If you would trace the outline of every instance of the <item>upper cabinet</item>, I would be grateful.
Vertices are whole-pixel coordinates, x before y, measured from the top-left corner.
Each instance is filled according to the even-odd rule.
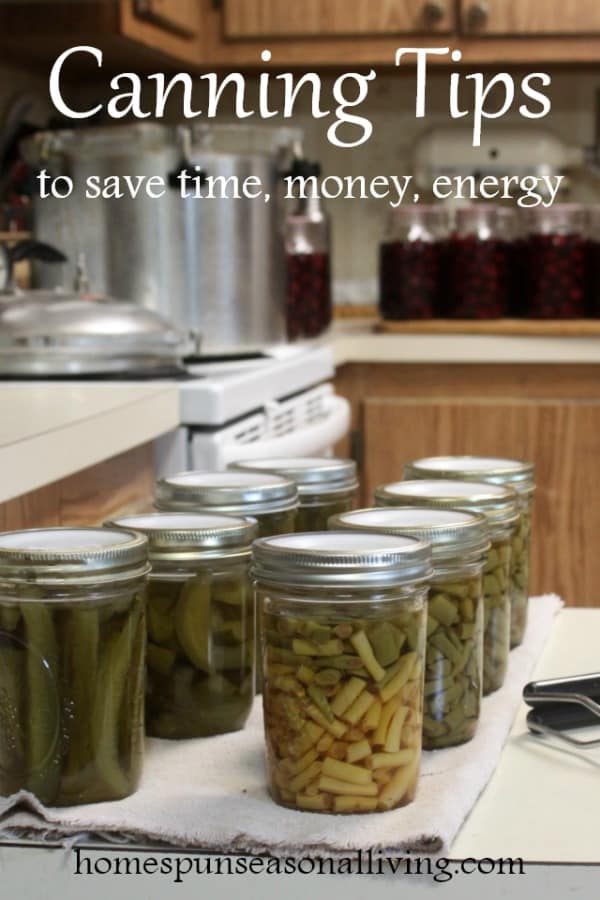
[[[460,27],[463,32],[470,35],[489,36],[529,37],[600,34],[600,0],[460,0]]]
[[[133,13],[140,19],[149,21],[168,30],[188,36],[198,36],[200,25],[200,9],[198,0],[134,0]]]
[[[316,37],[362,35],[386,35],[452,31],[455,27],[455,0],[338,0],[306,0],[302,2],[282,2],[278,0],[221,0],[223,21],[223,34],[226,39]]]

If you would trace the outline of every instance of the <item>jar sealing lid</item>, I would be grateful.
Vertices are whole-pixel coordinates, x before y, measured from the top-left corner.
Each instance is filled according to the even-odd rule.
[[[269,472],[291,479],[296,483],[300,495],[337,491],[353,491],[358,487],[356,462],[349,459],[320,457],[274,457],[270,458],[246,460],[232,463],[228,469],[239,471]]]
[[[258,532],[258,526],[256,520],[249,518],[242,518],[210,513],[203,514],[158,512],[151,514],[126,516],[112,522],[106,523],[108,527],[137,531],[145,535],[148,541],[150,558],[153,562],[158,559],[187,559],[214,556],[220,557],[243,552],[249,553],[251,544]]]
[[[409,536],[431,543],[434,564],[441,561],[481,559],[490,547],[488,524],[484,515],[449,509],[437,509],[429,507],[380,507],[346,512],[329,518],[329,526],[334,529],[360,530],[394,535]]]
[[[147,555],[148,545],[146,537],[136,532],[103,528],[64,528],[31,529],[0,534],[0,577],[11,581],[55,584],[73,581],[81,582],[100,580],[119,581],[141,576],[148,571]]]
[[[297,504],[297,487],[293,481],[270,473],[242,472],[219,472],[189,471],[166,477],[156,483],[156,505],[159,510],[174,511],[212,511],[247,515],[282,511],[295,508]]]
[[[283,535],[259,539],[253,546],[255,575],[260,580],[291,586],[336,585],[358,588],[371,585],[388,586],[417,584],[432,578],[430,544],[413,538],[378,534],[366,532],[331,531]]]
[[[375,494],[376,503],[380,506],[420,506],[457,509],[483,514],[487,519],[492,538],[498,531],[513,528],[519,517],[518,496],[512,488],[488,483],[437,479],[425,480],[409,480],[385,485],[376,489]]]
[[[483,481],[513,487],[519,494],[530,495],[535,492],[535,468],[534,463],[504,458],[461,455],[457,456],[439,456],[422,458],[406,464],[404,471],[405,479],[449,479],[458,478],[465,481]]]

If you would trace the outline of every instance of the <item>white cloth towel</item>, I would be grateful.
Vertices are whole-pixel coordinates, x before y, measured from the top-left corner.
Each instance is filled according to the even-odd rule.
[[[257,699],[246,728],[240,732],[211,738],[181,741],[148,740],[143,779],[138,792],[122,801],[65,808],[45,808],[27,791],[0,799],[0,838],[24,831],[67,838],[83,833],[155,841],[216,852],[238,851],[287,855],[333,855],[361,849],[385,850],[399,855],[409,851],[424,853],[446,853],[461,825],[493,773],[521,700],[521,691],[541,653],[563,601],[555,595],[544,595],[530,600],[529,622],[523,644],[511,653],[508,675],[504,687],[484,700],[481,720],[474,740],[462,746],[423,754],[422,773],[416,800],[407,807],[383,813],[337,816],[287,810],[272,803],[265,788],[263,727],[261,701]]]

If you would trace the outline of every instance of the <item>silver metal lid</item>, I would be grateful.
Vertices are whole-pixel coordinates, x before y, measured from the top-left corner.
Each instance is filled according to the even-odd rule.
[[[330,531],[284,535],[259,539],[253,544],[254,570],[257,579],[286,586],[337,585],[351,587],[409,585],[425,582],[432,577],[430,544],[408,537],[398,537],[366,532]]]
[[[300,496],[326,493],[354,491],[358,486],[356,462],[349,459],[320,457],[275,457],[271,458],[246,460],[232,463],[229,467],[230,470],[241,471],[270,472],[291,479],[296,483]]]
[[[519,494],[530,496],[535,490],[535,468],[534,463],[504,458],[463,455],[456,456],[439,456],[422,458],[408,463],[404,469],[405,479],[451,479],[458,478],[464,481],[487,482],[513,487]]]
[[[159,510],[174,511],[217,511],[223,513],[250,515],[288,510],[297,507],[298,492],[295,482],[270,473],[189,471],[169,476],[158,481],[156,485],[156,505]]]
[[[209,513],[204,514],[159,512],[150,514],[125,516],[117,520],[105,523],[107,527],[141,532],[148,540],[149,557],[151,562],[164,561],[181,561],[249,555],[251,544],[258,532],[257,520]]]
[[[117,582],[143,576],[149,569],[147,558],[148,544],[146,537],[136,532],[103,528],[64,528],[31,529],[0,534],[0,580],[23,583],[34,583],[51,585],[72,583],[79,584],[101,581]]]
[[[466,561],[481,559],[490,547],[488,523],[484,515],[459,510],[439,509],[429,507],[380,507],[346,512],[331,517],[328,526],[334,530],[344,529],[414,537],[432,544],[433,564],[455,560]]]
[[[488,483],[481,483],[455,480],[430,479],[401,481],[376,488],[375,497],[378,506],[401,506],[432,507],[458,509],[483,514],[487,520],[491,536],[495,537],[500,531],[512,530],[519,517],[519,503],[518,496],[512,488]]]

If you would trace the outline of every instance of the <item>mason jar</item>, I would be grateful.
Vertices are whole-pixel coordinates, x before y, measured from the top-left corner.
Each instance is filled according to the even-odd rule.
[[[149,736],[170,739],[194,738],[240,730],[246,723],[254,697],[254,605],[249,576],[251,544],[257,532],[256,521],[214,514],[157,513],[124,517],[109,524],[114,527],[139,531],[147,537],[151,570],[148,592],[147,634],[146,732]]]
[[[527,233],[526,252],[526,277],[525,294],[528,305],[528,315],[532,318],[566,319],[585,317],[587,304],[587,216],[585,207],[577,204],[556,204],[550,207],[534,207],[525,212],[525,225]]]
[[[261,539],[254,543],[254,572],[263,648],[264,685],[263,698],[269,788],[275,803],[295,809],[327,813],[359,813],[389,810],[409,803],[415,795],[420,767],[427,588],[432,573],[430,545],[413,539],[363,533],[315,532]]]
[[[419,459],[405,466],[404,474],[408,479],[457,478],[466,481],[488,482],[511,487],[517,492],[519,504],[519,517],[512,539],[511,564],[511,649],[522,643],[527,623],[529,588],[530,549],[531,541],[532,509],[535,490],[535,469],[533,463],[510,459],[491,457],[463,456],[439,456]]]
[[[266,459],[255,459],[233,463],[229,468],[241,471],[267,471],[289,478],[296,483],[299,494],[299,505],[295,528],[298,532],[321,531],[326,530],[328,521],[331,516],[350,510],[354,505],[358,486],[356,462],[349,459],[318,457],[281,457]]]
[[[427,506],[456,509],[483,514],[487,519],[491,546],[486,555],[483,576],[484,612],[484,629],[483,692],[486,696],[501,687],[507,672],[510,647],[510,570],[512,537],[519,518],[517,494],[510,488],[492,484],[447,480],[413,480],[386,485],[376,490],[376,503],[382,506]]]
[[[156,485],[156,508],[162,511],[179,512],[211,512],[237,516],[250,516],[256,519],[258,526],[258,535],[263,537],[294,532],[298,505],[298,490],[293,480],[268,473],[244,472],[218,472],[190,471],[168,476],[158,481]]]
[[[9,795],[23,789],[32,793],[44,804],[58,806],[93,803],[123,799],[135,791],[141,773],[144,735],[145,589],[148,570],[146,538],[136,533],[96,528],[45,528],[0,534],[0,794]]]
[[[461,511],[420,507],[384,507],[354,511],[335,516],[330,521],[330,528],[414,537],[431,543],[434,572],[429,591],[423,727],[423,748],[430,750],[461,744],[471,740],[475,733],[479,719],[483,680],[483,572],[486,555],[490,548],[487,522],[484,516]]]

